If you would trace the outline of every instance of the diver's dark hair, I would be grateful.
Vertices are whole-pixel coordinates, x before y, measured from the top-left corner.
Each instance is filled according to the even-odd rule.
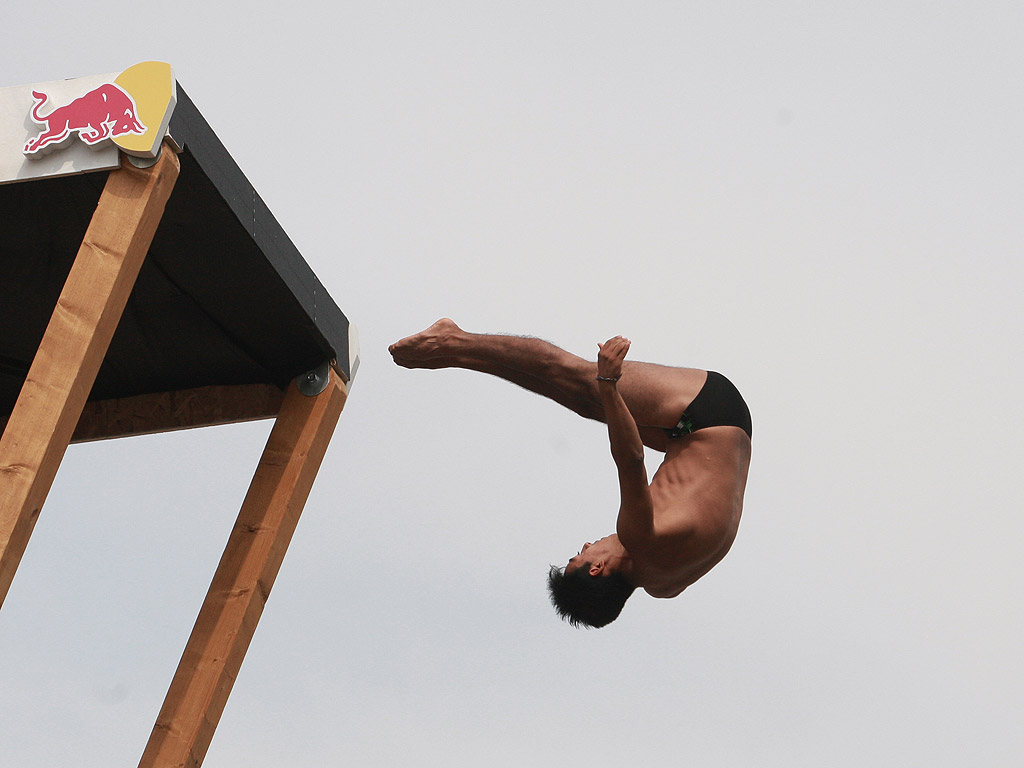
[[[575,627],[600,628],[610,623],[618,617],[625,603],[636,587],[618,572],[602,576],[590,576],[590,563],[585,563],[567,574],[563,567],[551,566],[548,576],[548,587],[552,604],[559,615]]]

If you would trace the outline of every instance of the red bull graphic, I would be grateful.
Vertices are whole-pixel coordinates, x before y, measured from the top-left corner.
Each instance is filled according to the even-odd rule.
[[[117,72],[0,88],[0,185],[17,181],[111,170],[120,166],[126,158],[139,165],[159,157],[165,145],[179,151],[169,132],[171,119],[177,99],[175,78],[170,63],[155,61],[144,61]]]
[[[39,113],[49,99],[46,93],[31,91],[36,103],[31,112],[31,120],[44,127],[40,133],[26,143],[23,153],[31,157],[48,147],[55,148],[61,146],[77,131],[80,140],[93,147],[108,139],[128,134],[145,134],[148,130],[139,119],[136,104],[131,95],[114,83],[106,83],[75,99],[65,106],[59,106],[45,115]]]

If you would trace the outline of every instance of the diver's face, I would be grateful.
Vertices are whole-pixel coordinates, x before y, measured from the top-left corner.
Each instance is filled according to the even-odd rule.
[[[587,542],[581,547],[580,552],[569,560],[565,569],[566,572],[572,572],[584,564],[589,562],[593,566],[604,561],[605,556],[613,552],[612,543],[613,536],[607,536],[594,542]]]

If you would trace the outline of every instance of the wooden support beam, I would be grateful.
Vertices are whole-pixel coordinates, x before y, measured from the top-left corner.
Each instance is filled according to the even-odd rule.
[[[274,418],[279,412],[284,395],[282,390],[271,384],[211,386],[113,399],[86,402],[71,440],[71,444],[203,427],[246,422]],[[9,416],[0,413],[0,434],[4,430]]]
[[[73,443],[85,442],[184,429],[274,418],[280,410],[284,394],[278,387],[267,384],[231,386],[213,386],[86,403],[72,438]]]
[[[347,397],[346,387],[337,371],[331,369],[329,387],[317,397],[306,397],[291,384],[236,522],[142,758],[139,768],[199,768],[203,761],[310,490]]]
[[[179,165],[176,155],[165,146],[156,165],[142,170],[122,160],[122,167],[111,172],[8,422],[0,439],[0,606],[6,596],[39,513],[80,416],[177,177]]]

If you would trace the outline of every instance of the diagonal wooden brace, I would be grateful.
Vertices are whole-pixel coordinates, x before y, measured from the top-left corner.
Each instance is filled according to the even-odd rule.
[[[178,175],[179,165],[177,156],[166,145],[156,165],[142,170],[123,160],[122,167],[110,173],[79,250],[0,441],[0,606],[4,601],[40,511],[81,414]]]
[[[290,385],[246,497],[140,763],[140,768],[198,768],[202,764],[312,485],[348,395],[340,375],[331,368],[327,389],[313,398],[300,393],[294,383]]]

